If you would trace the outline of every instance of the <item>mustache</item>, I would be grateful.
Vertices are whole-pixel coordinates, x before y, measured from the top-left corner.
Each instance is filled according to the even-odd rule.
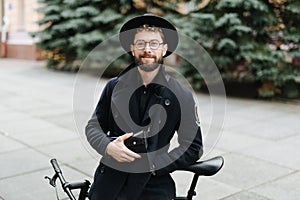
[[[151,54],[143,54],[139,56],[139,58],[148,57],[152,58],[156,58],[156,56]]]

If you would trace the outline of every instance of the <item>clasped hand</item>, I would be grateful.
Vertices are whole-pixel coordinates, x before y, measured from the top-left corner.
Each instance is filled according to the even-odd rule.
[[[142,157],[138,154],[132,151],[125,146],[124,141],[133,135],[133,133],[127,133],[123,135],[118,137],[118,138],[109,143],[107,147],[106,152],[109,156],[113,157],[116,161],[121,162],[132,162],[136,159],[138,159]]]

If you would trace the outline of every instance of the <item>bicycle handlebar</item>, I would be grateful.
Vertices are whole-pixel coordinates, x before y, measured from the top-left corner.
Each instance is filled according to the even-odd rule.
[[[190,188],[186,197],[176,197],[175,200],[191,200],[194,195],[196,195],[195,193],[195,189],[198,179],[199,176],[211,176],[215,174],[223,167],[224,161],[223,157],[219,156],[206,160],[197,162],[190,166],[183,168],[177,170],[180,170],[189,171],[194,173],[194,175]],[[76,200],[72,192],[73,189],[80,189],[80,192],[78,200],[82,200],[86,199],[90,184],[90,182],[86,180],[85,181],[85,182],[74,183],[70,183],[65,180],[62,174],[62,172],[56,159],[54,158],[50,160],[50,162],[55,172],[54,176],[52,178],[46,177],[44,177],[49,179],[50,183],[53,187],[56,187],[56,180],[58,177],[60,181],[63,189],[68,196],[70,200]]]
[[[71,200],[76,200],[76,199],[72,192],[71,191],[70,185],[64,178],[62,174],[62,172],[58,164],[56,159],[51,159],[50,162],[55,172],[55,174],[53,178],[52,179],[53,182],[55,182],[55,179],[58,178],[59,178],[60,181],[63,188],[63,189],[70,199]]]
[[[56,159],[51,159],[50,162],[51,163],[53,168],[56,174],[57,173],[61,173],[61,170],[58,164]]]

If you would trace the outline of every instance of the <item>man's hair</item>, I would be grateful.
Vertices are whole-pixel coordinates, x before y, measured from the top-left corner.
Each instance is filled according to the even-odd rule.
[[[137,29],[136,33],[144,31],[157,32],[159,33],[164,43],[165,41],[165,37],[161,28],[151,25],[145,24],[140,27],[138,28]]]

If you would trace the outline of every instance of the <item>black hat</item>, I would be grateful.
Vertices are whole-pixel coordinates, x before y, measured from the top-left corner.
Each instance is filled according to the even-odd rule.
[[[156,16],[152,14],[143,14],[145,15],[135,17],[125,23],[120,30],[119,38],[120,40],[121,45],[126,52],[130,54],[131,54],[131,51],[130,46],[133,42],[136,31],[136,29],[141,27],[146,24],[148,25],[152,25],[156,27],[161,28],[165,37],[164,40],[167,45],[168,43],[168,49],[164,57],[168,56],[174,52],[178,44],[178,34],[176,29],[170,22],[166,20],[161,17]]]

